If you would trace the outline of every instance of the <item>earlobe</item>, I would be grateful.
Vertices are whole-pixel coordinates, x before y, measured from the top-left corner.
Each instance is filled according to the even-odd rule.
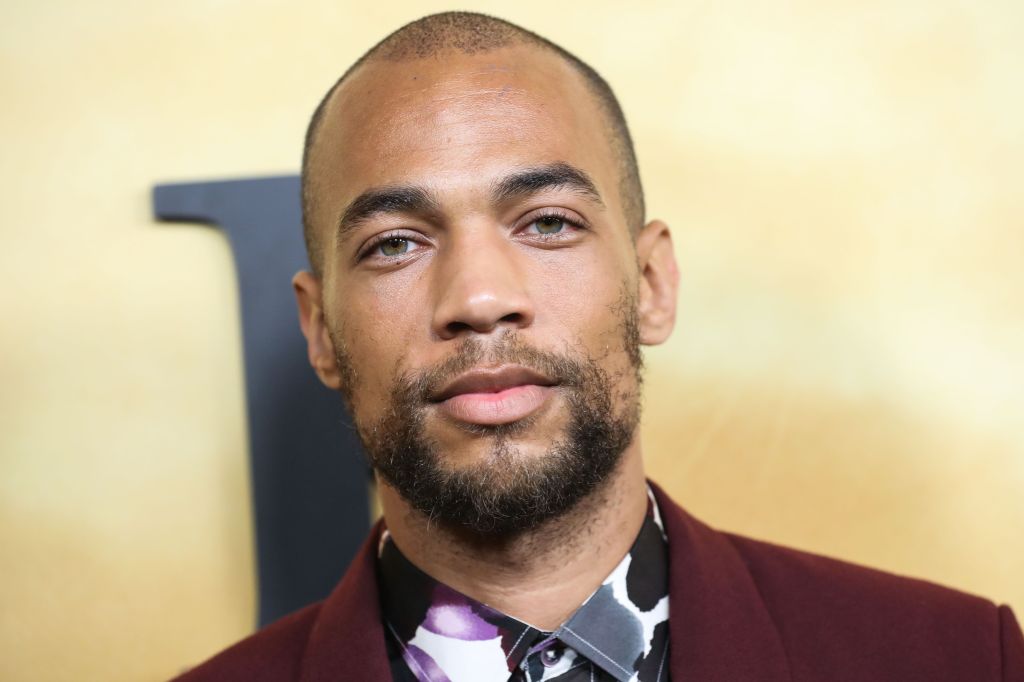
[[[667,340],[674,330],[679,274],[669,227],[664,222],[656,220],[645,225],[637,239],[637,253],[640,275],[638,310],[641,342],[646,345],[658,345]]]
[[[335,350],[323,315],[322,290],[320,280],[309,271],[300,271],[293,277],[292,284],[297,299],[300,326],[307,343],[307,350],[309,362],[320,379],[329,389],[340,390],[341,383],[337,365]]]

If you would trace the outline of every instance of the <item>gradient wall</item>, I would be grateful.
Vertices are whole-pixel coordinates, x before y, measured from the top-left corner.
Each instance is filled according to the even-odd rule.
[[[849,0],[593,3],[477,2],[471,8],[503,15],[560,42],[593,64],[616,87],[634,131],[651,213],[673,225],[683,276],[678,330],[672,343],[648,353],[645,445],[651,474],[694,512],[716,526],[934,580],[1024,607],[1024,176],[1024,5],[1013,1]],[[254,584],[237,303],[230,255],[224,238],[211,228],[157,225],[149,218],[149,189],[154,182],[296,172],[305,122],[323,91],[346,66],[384,34],[421,14],[452,7],[436,2],[355,3],[185,0],[173,3],[50,1],[7,5],[0,31],[0,231],[0,651],[2,680],[162,680],[250,631]]]

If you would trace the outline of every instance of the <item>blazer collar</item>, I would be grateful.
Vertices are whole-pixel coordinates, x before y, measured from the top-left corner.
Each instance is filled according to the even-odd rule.
[[[760,682],[783,682],[791,679],[781,637],[742,558],[726,536],[696,520],[677,505],[656,485],[652,484],[669,540],[671,669],[673,679],[692,679],[706,682],[756,679]]]
[[[324,602],[310,634],[298,679],[302,682],[365,682],[369,680],[391,680],[379,602],[376,569],[377,551],[383,523],[378,520],[350,565],[344,577]]]
[[[788,682],[791,678],[780,636],[741,556],[726,536],[701,523],[682,510],[657,485],[651,483],[668,539],[671,617],[669,622],[672,678],[678,680],[693,679],[708,682],[757,679],[761,682]],[[379,603],[376,558],[382,524],[377,522],[343,578],[324,603],[311,632],[299,674],[301,682],[356,682],[391,679]]]

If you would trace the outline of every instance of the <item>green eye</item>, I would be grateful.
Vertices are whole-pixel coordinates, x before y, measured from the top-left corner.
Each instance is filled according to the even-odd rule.
[[[380,243],[378,247],[382,255],[389,256],[399,256],[409,251],[409,240],[402,237],[391,237]]]
[[[564,228],[565,224],[564,220],[556,216],[548,216],[537,219],[534,223],[539,234],[557,234]]]

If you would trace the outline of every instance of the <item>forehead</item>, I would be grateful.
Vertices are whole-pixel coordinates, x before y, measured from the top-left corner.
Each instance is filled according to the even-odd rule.
[[[407,61],[370,61],[359,68],[339,87],[326,108],[309,167],[319,229],[331,222],[349,201],[367,188],[396,183],[416,183],[431,186],[441,195],[467,193],[504,174],[511,167],[558,161],[577,165],[593,177],[606,201],[617,202],[615,167],[606,123],[595,99],[580,75],[560,57],[532,46],[517,46],[475,55],[449,53],[436,57]]]

